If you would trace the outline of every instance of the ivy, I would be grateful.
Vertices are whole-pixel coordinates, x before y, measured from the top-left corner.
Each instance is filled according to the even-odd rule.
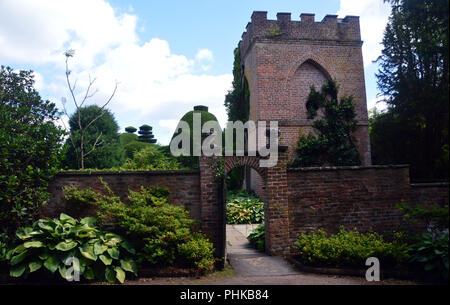
[[[328,165],[340,166],[361,165],[361,159],[354,141],[352,134],[357,128],[357,123],[352,96],[346,97],[342,97],[338,102],[338,86],[335,81],[329,81],[323,85],[319,92],[312,86],[306,104],[306,108],[308,112],[308,119],[316,119],[319,109],[323,109],[324,117],[315,120],[312,127],[317,131],[315,135],[311,133],[307,135],[301,132],[297,147],[297,158],[291,163],[291,167],[304,167]]]

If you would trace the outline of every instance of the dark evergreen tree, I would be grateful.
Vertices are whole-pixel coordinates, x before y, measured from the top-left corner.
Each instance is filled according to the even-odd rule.
[[[157,141],[154,137],[153,133],[152,132],[152,127],[148,125],[145,124],[139,127],[140,130],[138,131],[139,135],[139,141],[152,144],[156,143]]]
[[[85,126],[91,122],[101,112],[105,113],[92,123],[89,128],[84,130],[84,146],[86,153],[84,162],[85,168],[95,168],[99,169],[117,167],[123,164],[124,160],[124,155],[122,147],[120,144],[118,131],[119,127],[113,115],[109,110],[103,109],[95,105],[80,108],[81,114],[81,125]],[[77,157],[79,154],[78,150],[80,146],[80,132],[78,122],[78,112],[76,112],[70,117],[69,124],[72,137],[66,141],[66,156],[64,161],[65,167],[77,169],[81,167],[80,161]],[[95,145],[95,149],[92,149]]]
[[[136,132],[137,130],[136,128],[132,126],[129,126],[125,128],[125,131],[128,133],[132,133],[132,134]]]
[[[388,106],[387,111],[375,114],[371,119],[371,139],[373,164],[385,163],[411,164],[411,177],[415,180],[431,180],[448,177],[449,143],[448,133],[449,113],[449,0],[391,0],[392,12],[384,34],[382,55],[378,60],[380,67],[377,77],[379,87]]]

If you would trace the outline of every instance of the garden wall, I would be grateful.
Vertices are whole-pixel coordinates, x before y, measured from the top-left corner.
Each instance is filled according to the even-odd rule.
[[[196,219],[200,220],[200,179],[198,170],[178,170],[174,171],[75,171],[77,172],[69,171],[58,173],[49,184],[50,200],[50,204],[44,207],[42,211],[43,216],[50,217],[56,217],[62,212],[71,213],[67,211],[73,211],[74,216],[83,216],[77,215],[77,207],[68,207],[64,201],[63,186],[75,186],[82,189],[89,188],[106,193],[106,191],[99,179],[101,176],[108,184],[115,194],[120,195],[122,200],[126,199],[129,189],[134,190],[138,190],[140,186],[159,185],[168,187],[170,191],[169,201],[174,205],[187,207],[190,211],[192,217]]]
[[[403,200],[410,204],[448,204],[449,198],[448,192],[449,188],[448,183],[418,184],[411,185],[409,179],[409,166],[396,166],[341,167],[288,169],[289,232],[291,249],[292,250],[298,233],[314,230],[321,228],[329,232],[336,232],[342,224],[347,228],[356,228],[361,231],[374,230],[381,233],[386,232],[398,231],[403,225],[407,225],[395,205]]]

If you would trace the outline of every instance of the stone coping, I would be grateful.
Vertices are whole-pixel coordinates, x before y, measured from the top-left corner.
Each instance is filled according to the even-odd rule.
[[[434,182],[432,183],[414,183],[410,184],[412,188],[413,187],[449,187],[449,182]]]
[[[409,165],[405,164],[401,164],[403,165],[382,165],[360,166],[333,166],[315,167],[311,167],[291,168],[287,168],[287,171],[302,171],[300,172],[307,171],[327,171],[348,170],[355,170],[376,169],[386,169],[405,168],[409,168]]]
[[[153,175],[157,176],[162,175],[189,175],[198,174],[201,172],[198,170],[151,170],[129,171],[110,171],[94,170],[90,171],[89,169],[85,171],[62,171],[58,172],[55,176],[87,176],[116,175]]]

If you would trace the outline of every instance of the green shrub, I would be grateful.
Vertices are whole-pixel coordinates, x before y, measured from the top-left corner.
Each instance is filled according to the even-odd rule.
[[[419,264],[423,269],[427,275],[436,280],[442,280],[448,281],[449,269],[448,251],[449,243],[449,232],[432,233],[424,233],[422,236],[422,240],[410,246],[409,250],[411,257],[411,262]]]
[[[227,222],[229,224],[246,224],[259,223],[263,221],[264,217],[264,204],[259,198],[244,191],[239,191],[235,192],[229,192],[227,195],[227,206],[226,204]]]
[[[389,266],[394,267],[406,263],[408,258],[408,251],[407,244],[402,241],[402,235],[399,233],[395,234],[395,239],[391,242],[384,241],[382,236],[376,233],[368,233],[362,234],[355,230],[348,231],[341,227],[339,233],[332,235],[328,235],[325,231],[321,230],[314,232],[299,234],[295,244],[299,252],[300,258],[304,264],[322,266],[342,266],[361,267],[365,266],[365,262],[368,257],[377,257],[384,266]]]
[[[181,267],[195,267],[207,271],[211,270],[214,262],[212,245],[202,234],[193,232],[194,220],[190,218],[189,213],[185,208],[172,205],[168,202],[168,188],[151,186],[147,188],[142,187],[139,191],[129,191],[127,203],[122,202],[119,197],[115,196],[107,184],[104,184],[110,195],[103,195],[88,189],[84,190],[73,188],[65,188],[66,198],[74,203],[79,197],[79,204],[84,204],[88,201],[99,208],[99,220],[106,224],[111,224],[120,234],[126,234],[137,250],[137,261],[143,264],[165,266],[174,264]]]
[[[261,223],[259,226],[255,228],[247,238],[253,248],[255,248],[260,251],[264,251],[265,247],[265,226]]]
[[[165,154],[162,149],[158,145],[150,144],[145,143],[144,146],[140,148],[133,152],[133,157],[129,159],[122,165],[121,169],[128,170],[169,170],[180,169],[181,166],[176,158],[170,155]],[[135,142],[131,142],[131,143],[125,146],[126,149],[135,144]],[[145,142],[136,142],[137,143],[143,143]]]
[[[16,234],[20,243],[5,255],[11,267],[9,276],[16,277],[26,277],[30,274],[41,269],[54,273],[58,270],[60,275],[64,279],[69,279],[73,276],[67,272],[67,260],[71,258],[77,258],[79,262],[79,275],[88,280],[98,279],[113,282],[118,281],[123,283],[125,278],[125,272],[130,272],[137,275],[137,269],[132,256],[135,252],[128,242],[116,234],[100,230],[95,225],[96,219],[91,217],[84,218],[79,221],[65,214],[61,214],[59,219],[40,219],[31,226],[19,228]]]

